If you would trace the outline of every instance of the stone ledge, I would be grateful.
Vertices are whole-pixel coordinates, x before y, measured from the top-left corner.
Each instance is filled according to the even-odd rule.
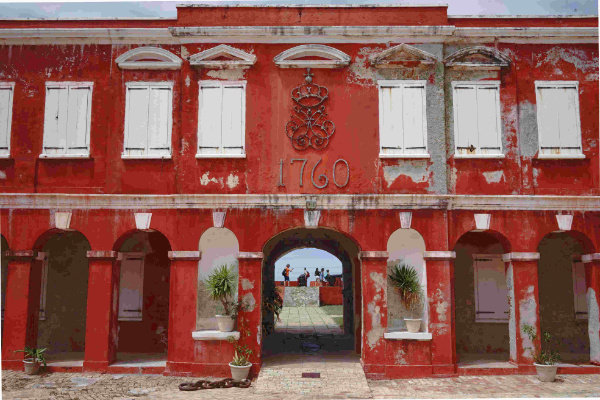
[[[201,331],[196,331],[192,332],[192,337],[195,341],[218,340],[228,340],[229,337],[233,337],[235,340],[239,340],[240,336],[240,332],[237,331],[225,332],[214,330],[205,330]]]
[[[405,331],[400,331],[398,332],[388,332],[384,333],[384,338],[390,340],[411,340],[428,341],[432,340],[432,334],[428,332],[417,332],[413,333]]]

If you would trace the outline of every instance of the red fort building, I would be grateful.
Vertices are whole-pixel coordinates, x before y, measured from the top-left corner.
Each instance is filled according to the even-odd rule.
[[[276,281],[275,262],[293,249],[312,248],[327,251],[342,262],[343,341],[359,358],[368,378],[429,377],[474,374],[533,374],[532,351],[542,345],[525,334],[524,328],[553,333],[563,360],[558,373],[600,373],[600,185],[598,16],[451,16],[444,5],[221,6],[181,5],[175,19],[128,19],[0,20],[0,200],[2,291],[2,369],[21,369],[24,346],[49,348],[50,370],[157,373],[193,376],[227,376],[235,347],[228,335],[251,348],[252,376],[260,371],[275,317],[266,304]],[[221,264],[233,265],[238,274],[238,296],[247,306],[238,313],[236,332],[218,332],[213,307],[203,282]],[[403,318],[408,314],[388,276],[399,262],[414,267],[424,293],[419,332],[408,332]],[[126,363],[132,356],[145,358],[145,364]]]

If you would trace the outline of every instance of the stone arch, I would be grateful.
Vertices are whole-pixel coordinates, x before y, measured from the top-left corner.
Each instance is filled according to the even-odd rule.
[[[537,249],[540,255],[538,262],[538,283],[540,328],[541,332],[549,332],[560,345],[557,349],[561,354],[561,359],[567,363],[589,363],[592,349],[598,346],[598,321],[592,316],[597,315],[597,302],[590,295],[590,274],[585,272],[587,268],[582,259],[583,255],[594,253],[594,247],[592,241],[582,232],[572,230],[550,232],[541,239]]]
[[[419,276],[425,298],[423,300],[423,309],[420,316],[409,316],[409,312],[402,304],[394,286],[388,278],[387,281],[387,288],[388,294],[387,298],[388,310],[388,332],[406,329],[404,322],[403,317],[416,318],[422,318],[421,331],[428,332],[428,317],[429,313],[427,305],[427,279],[426,264],[424,258],[425,250],[426,252],[425,241],[419,232],[413,229],[398,229],[391,234],[387,243],[387,250],[389,254],[387,271],[388,275],[391,274],[393,267],[399,263],[403,263],[414,268]]]
[[[166,354],[168,339],[170,282],[170,261],[167,253],[173,249],[168,239],[162,232],[151,229],[145,230],[133,229],[122,234],[114,243],[113,250],[118,252],[119,268],[118,291],[118,306],[117,317],[118,325],[117,360],[122,358],[119,353],[147,353]]]
[[[360,331],[361,327],[360,316],[361,305],[360,288],[360,262],[359,258],[360,246],[354,238],[342,232],[326,227],[311,228],[301,227],[296,227],[278,233],[267,240],[263,246],[263,299],[270,295],[275,289],[274,265],[276,260],[292,250],[309,247],[323,250],[335,256],[342,262],[343,276],[343,284],[344,334],[354,335],[354,346],[356,351],[360,352]],[[263,330],[268,331],[274,324],[273,314],[263,308],[262,320]]]
[[[479,360],[509,361],[516,352],[516,338],[514,330],[514,296],[512,282],[512,270],[507,270],[502,255],[511,252],[511,242],[501,233],[493,230],[471,230],[460,236],[454,247],[456,258],[454,264],[454,287],[455,329],[456,335],[455,343],[458,362],[464,364]]]
[[[274,58],[274,63],[281,68],[337,68],[349,65],[351,59],[349,55],[333,47],[319,44],[308,44],[294,47],[284,51]],[[310,57],[315,59],[306,59]]]
[[[233,266],[235,273],[239,274],[239,267],[237,258],[239,251],[239,242],[235,234],[227,228],[210,227],[201,236],[199,242],[199,249],[201,256],[198,266],[198,280],[196,318],[196,330],[217,330],[217,324],[215,315],[220,303],[210,299],[207,291],[204,286],[204,282],[208,277],[212,271],[222,265],[226,265]]]

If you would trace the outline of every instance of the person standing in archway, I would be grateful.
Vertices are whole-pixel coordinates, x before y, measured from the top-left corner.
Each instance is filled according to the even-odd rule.
[[[320,286],[321,279],[320,276],[320,272],[317,266],[315,270],[316,286]]]
[[[284,281],[284,286],[289,286],[289,275],[293,268],[290,268],[290,264],[287,264],[283,271]]]

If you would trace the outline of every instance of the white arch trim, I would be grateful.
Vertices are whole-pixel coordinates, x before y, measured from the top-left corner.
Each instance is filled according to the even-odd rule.
[[[349,65],[351,59],[349,55],[341,51],[329,46],[317,44],[310,44],[297,46],[287,50],[281,53],[274,58],[274,63],[281,68],[339,68]],[[312,60],[297,60],[304,57],[319,57],[322,59]]]
[[[145,46],[133,49],[119,56],[115,61],[121,69],[140,69],[163,70],[175,70],[181,68],[182,59],[168,51],[157,47]],[[140,61],[142,60],[152,60],[150,61]]]
[[[254,65],[256,62],[256,55],[248,53],[225,44],[222,44],[217,46],[190,56],[190,65],[197,67],[219,69],[242,67],[248,67]],[[215,60],[220,57],[228,58],[228,60]]]
[[[475,46],[459,50],[453,53],[444,59],[444,63],[448,67],[459,69],[490,70],[498,70],[503,67],[507,67],[511,64],[511,59],[496,49],[483,46]],[[486,57],[490,62],[476,62],[465,60],[467,58],[474,55],[480,55]]]
[[[391,68],[400,66],[404,63],[410,62],[417,63],[421,65],[432,65],[437,61],[436,57],[432,54],[406,44],[400,44],[369,57],[369,60],[372,65],[379,68]]]

